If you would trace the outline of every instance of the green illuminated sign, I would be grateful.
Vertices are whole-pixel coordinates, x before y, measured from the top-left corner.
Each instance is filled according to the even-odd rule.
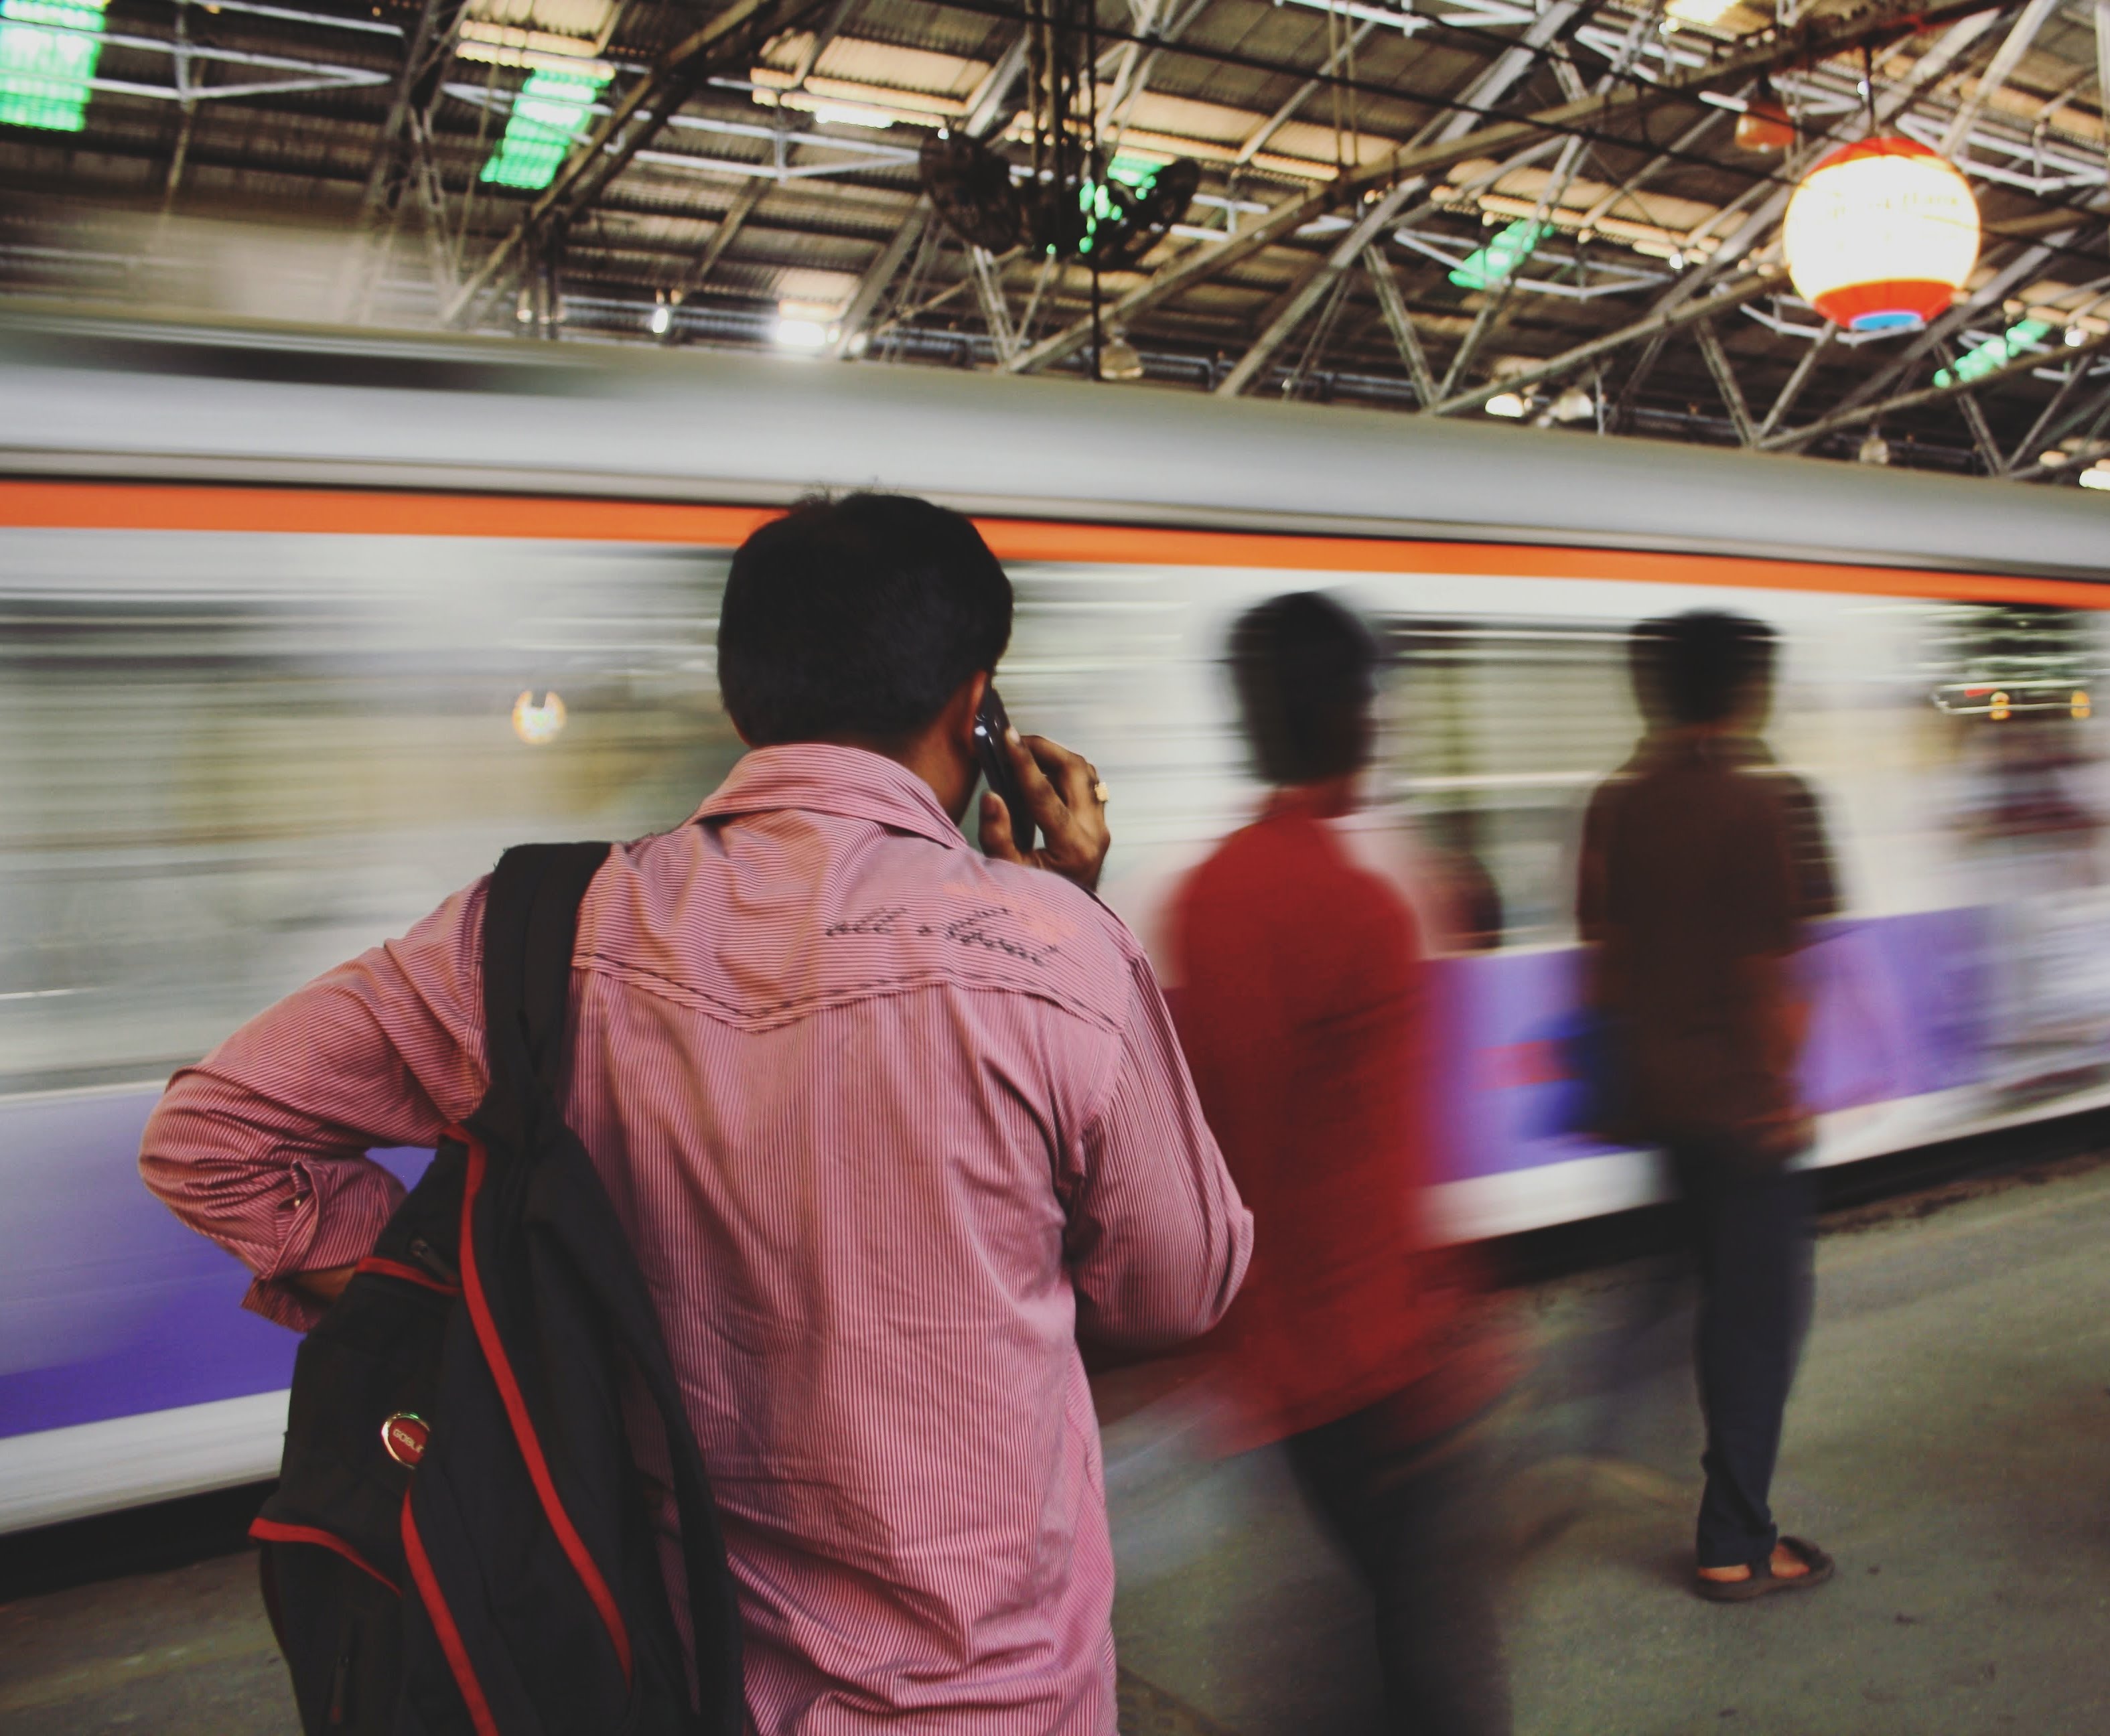
[[[1942,387],[1975,380],[2015,360],[2053,329],[2050,323],[2033,318],[2022,320],[1999,336],[1975,346],[1958,359],[1953,370],[1945,367],[1934,375],[1935,384]]]
[[[482,168],[482,181],[528,190],[547,187],[577,138],[596,96],[609,79],[607,73],[537,71],[532,72],[514,101],[506,129],[496,151]]]
[[[83,129],[90,85],[99,60],[106,0],[0,0],[0,124],[76,133]]]
[[[1461,288],[1485,291],[1500,285],[1518,269],[1552,228],[1552,225],[1519,219],[1502,228],[1488,244],[1474,252],[1449,274],[1449,281]]]

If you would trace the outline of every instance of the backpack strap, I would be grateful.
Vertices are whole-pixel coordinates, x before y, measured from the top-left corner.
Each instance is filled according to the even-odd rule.
[[[491,1083],[515,1104],[537,1108],[562,1101],[566,1020],[578,911],[586,892],[612,848],[606,843],[520,845],[505,852],[488,883],[482,928],[483,1006]]]

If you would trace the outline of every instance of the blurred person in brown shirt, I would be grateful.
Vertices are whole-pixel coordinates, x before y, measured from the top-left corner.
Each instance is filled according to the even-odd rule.
[[[1586,821],[1579,877],[1578,928],[1593,952],[1589,991],[1605,1029],[1605,1132],[1664,1149],[1674,1171],[1702,1288],[1696,1355],[1708,1437],[1696,1549],[1700,1594],[1729,1602],[1822,1582],[1833,1569],[1823,1550],[1777,1532],[1769,1506],[1770,1485],[1810,1293],[1807,1179],[1794,1165],[1813,1139],[1795,1074],[1809,1016],[1793,965],[1808,922],[1835,913],[1838,904],[1820,808],[1804,784],[1778,767],[1758,734],[1771,705],[1773,638],[1761,622],[1719,612],[1696,612],[1638,628],[1630,646],[1637,698],[1650,726],[1624,769],[1595,793]]]

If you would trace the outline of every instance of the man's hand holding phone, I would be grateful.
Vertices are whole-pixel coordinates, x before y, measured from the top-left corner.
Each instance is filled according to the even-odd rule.
[[[980,833],[981,848],[989,857],[1057,873],[1089,891],[1096,888],[1111,839],[1106,817],[1107,793],[1094,767],[1079,755],[1042,736],[1021,736],[1015,729],[1006,728],[998,749],[1006,755],[1026,812],[1044,837],[1041,847],[1027,852],[1017,848],[1003,798],[985,790],[980,802]]]

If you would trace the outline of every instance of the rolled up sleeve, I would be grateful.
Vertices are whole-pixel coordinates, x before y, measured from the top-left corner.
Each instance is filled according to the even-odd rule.
[[[1161,1348],[1198,1335],[1218,1322],[1236,1294],[1251,1257],[1252,1225],[1203,1116],[1163,996],[1148,965],[1139,956],[1132,959],[1129,1014],[1100,1106],[1085,1127],[1066,1188],[1066,1241],[1081,1338],[1114,1348],[1139,1350]]]
[[[413,930],[319,978],[250,1021],[197,1065],[176,1074],[145,1128],[139,1165],[144,1183],[187,1224],[234,1254],[256,1275],[243,1305],[295,1330],[312,1326],[322,1309],[287,1281],[296,1274],[349,1264],[366,1255],[402,1196],[401,1184],[366,1155],[372,1148],[432,1146],[447,1125],[467,1117],[483,1095],[487,1076],[481,1006],[480,930],[485,882],[454,896]]]

